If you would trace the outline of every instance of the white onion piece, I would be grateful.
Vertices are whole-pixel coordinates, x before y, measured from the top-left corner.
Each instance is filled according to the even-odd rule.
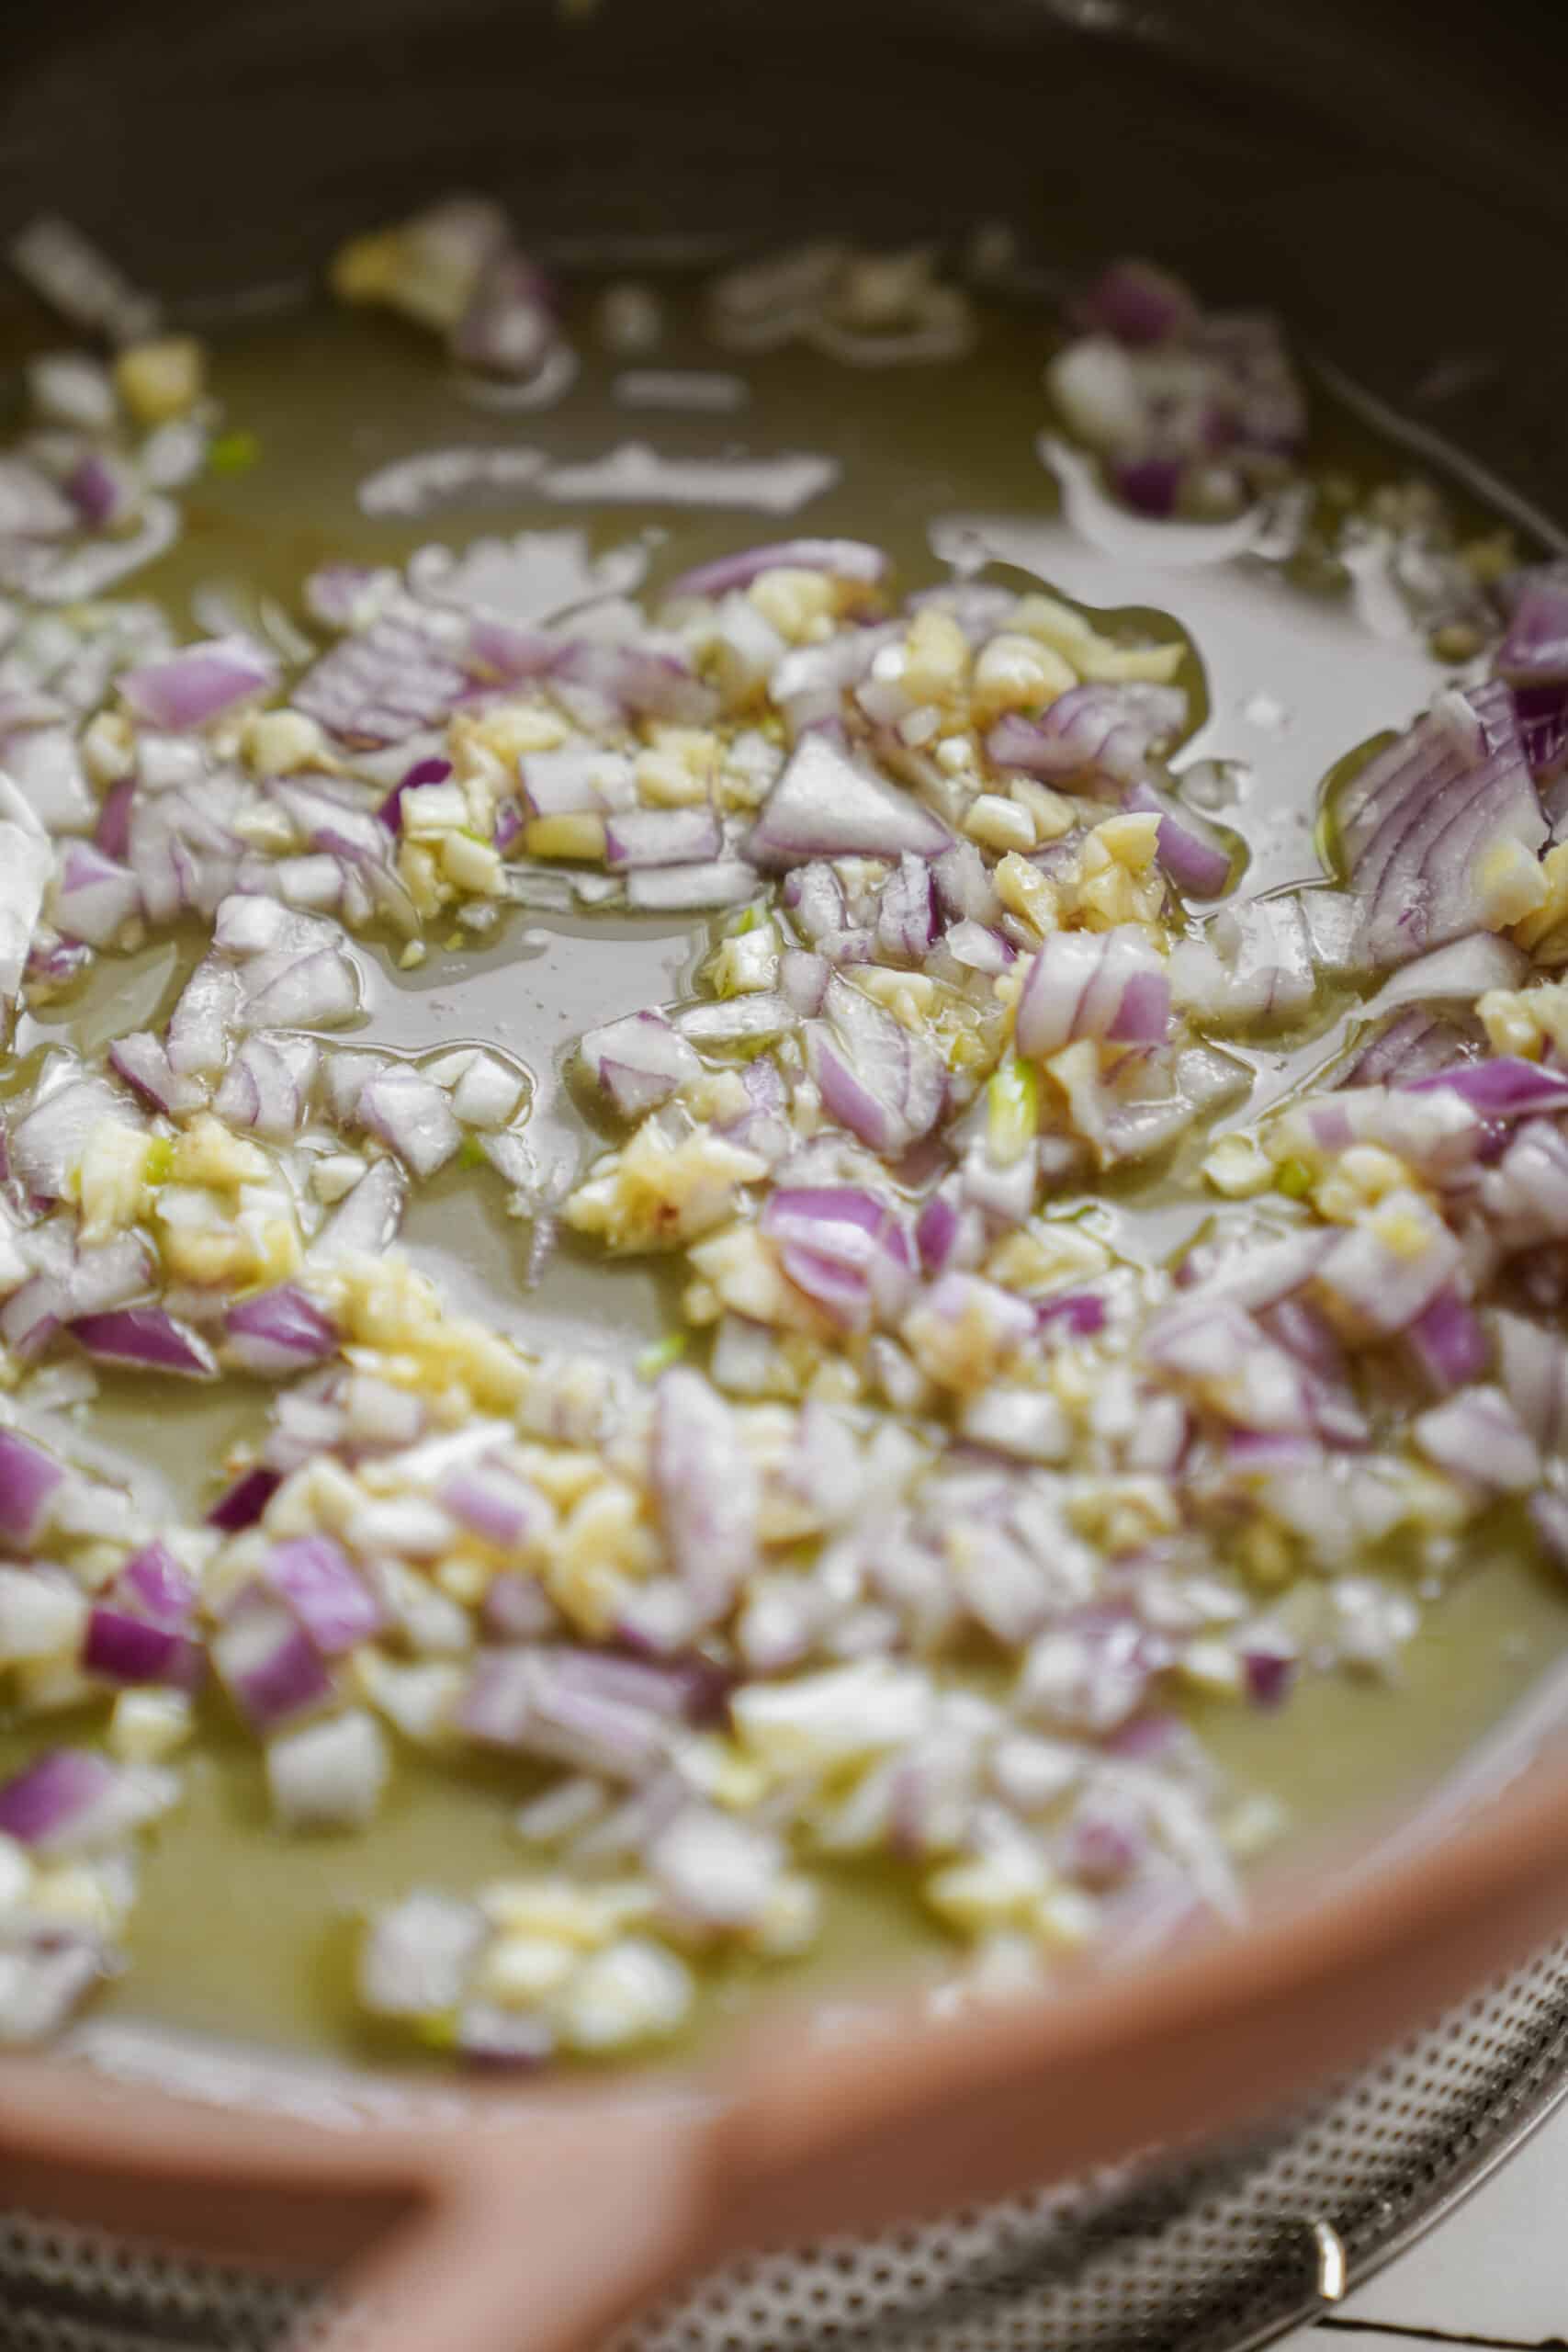
[[[64,1199],[93,1128],[105,1120],[127,1119],[127,1100],[113,1087],[96,1076],[70,1077],[43,1094],[11,1129],[9,1137],[10,1165],[30,1193],[46,1199]]]
[[[622,1116],[636,1117],[667,1101],[682,1086],[701,1076],[703,1067],[694,1050],[660,1012],[649,1009],[584,1033],[579,1049],[585,1066]]]
[[[265,1768],[276,1818],[288,1830],[363,1828],[375,1815],[390,1772],[390,1760],[383,1736],[372,1716],[363,1710],[351,1709],[339,1715],[279,1736],[268,1745]]]
[[[65,729],[35,728],[10,734],[4,743],[4,763],[17,787],[46,831],[53,834],[89,831],[96,818],[97,805],[73,731]]]
[[[1419,1451],[1441,1467],[1500,1493],[1525,1493],[1539,1484],[1542,1465],[1535,1442],[1503,1390],[1493,1386],[1470,1387],[1415,1418],[1411,1433]]]
[[[20,985],[51,873],[52,854],[48,838],[33,809],[4,768],[0,766],[0,998],[14,999]]]
[[[88,842],[72,841],[62,850],[54,897],[54,922],[63,936],[101,947],[116,944],[126,925],[141,912],[141,892],[136,877],[128,867],[107,857]]]
[[[810,733],[801,741],[780,775],[745,843],[746,855],[756,866],[784,867],[821,856],[864,855],[897,858],[906,852],[930,859],[948,846],[952,836],[938,818],[840,750],[824,733]]]
[[[652,912],[698,910],[740,904],[756,894],[757,878],[754,867],[741,859],[720,858],[706,863],[630,871],[626,881],[626,902],[632,910]]]
[[[367,2007],[378,2015],[419,2018],[457,2010],[491,1930],[479,1905],[432,1893],[418,1892],[376,1915],[358,1958],[358,1990]]]
[[[701,1374],[679,1365],[662,1374],[657,1389],[652,1461],[653,1481],[672,1566],[695,1603],[698,1623],[711,1623],[726,1613],[756,1558],[760,1498],[757,1479],[732,1412]]]
[[[307,1257],[313,1267],[327,1268],[346,1258],[381,1256],[398,1231],[406,1197],[406,1181],[399,1165],[389,1159],[374,1162],[333,1213],[311,1244]]]
[[[360,1123],[395,1152],[423,1181],[436,1173],[459,1148],[463,1135],[443,1090],[412,1069],[394,1068],[377,1075],[361,1090],[355,1111]]]

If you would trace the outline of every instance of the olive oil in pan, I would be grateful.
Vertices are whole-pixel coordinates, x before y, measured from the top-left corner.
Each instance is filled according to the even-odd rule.
[[[1316,786],[1351,743],[1410,715],[1444,674],[1418,637],[1359,598],[1303,584],[1298,567],[1237,549],[1235,529],[1163,531],[1109,510],[1068,455],[1043,462],[1042,330],[1019,315],[986,315],[969,359],[924,368],[856,370],[799,347],[736,361],[701,340],[694,306],[676,288],[660,367],[734,371],[746,401],[726,415],[625,407],[580,297],[581,380],[557,409],[503,414],[471,404],[418,335],[385,320],[323,311],[247,320],[215,336],[214,376],[232,424],[255,437],[258,463],[193,489],[183,539],[132,585],[193,627],[217,590],[247,619],[274,605],[296,620],[302,577],[329,557],[400,563],[430,541],[580,528],[584,548],[557,547],[558,601],[593,593],[592,561],[633,546],[656,579],[748,541],[800,528],[886,545],[908,583],[941,577],[944,560],[1020,566],[1092,605],[1153,607],[1190,632],[1204,662],[1208,714],[1179,762],[1224,761],[1236,797],[1215,813],[1248,842],[1250,888],[1316,876]],[[531,1866],[510,1819],[532,1782],[514,1759],[440,1765],[404,1750],[382,1815],[365,1834],[289,1840],[269,1824],[260,1756],[212,1698],[211,1728],[187,1755],[186,1801],[150,1838],[126,1977],[107,1996],[124,2014],[285,2044],[376,2049],[350,1996],[354,1927],[366,1909],[421,1883],[462,1890]],[[1240,1790],[1278,1799],[1301,1835],[1431,1789],[1498,1725],[1568,1641],[1568,1599],[1521,1547],[1499,1540],[1427,1614],[1395,1683],[1309,1675],[1277,1716],[1194,1701],[1193,1720]],[[593,1021],[682,993],[708,940],[702,922],[581,919],[516,909],[492,935],[402,974],[372,944],[362,1040],[412,1054],[485,1039],[525,1068],[533,1088],[527,1138],[541,1173],[572,1163],[594,1140],[566,1074],[571,1040]],[[525,1342],[637,1351],[665,1329],[673,1272],[649,1260],[606,1265],[583,1250],[559,1246],[529,1288],[535,1238],[490,1170],[456,1167],[414,1201],[405,1238],[462,1307],[478,1308]],[[733,504],[639,506],[540,495],[524,481],[414,514],[364,511],[360,485],[429,450],[536,451],[578,469],[634,440],[671,459],[797,455],[829,459],[831,480],[793,517]],[[264,1426],[263,1385],[230,1380],[209,1393],[108,1375],[90,1413],[98,1443],[191,1511],[211,1501],[226,1449]],[[889,1958],[936,1971],[947,1951],[904,1883],[858,1868],[833,1887],[821,1951],[793,1986]],[[86,1046],[164,1017],[193,949],[164,941],[134,960],[100,962],[80,992],[23,1021],[24,1056],[65,1035]],[[1106,1215],[1134,1254],[1164,1257],[1208,1212],[1166,1173],[1116,1191]],[[1367,482],[1396,477],[1402,460],[1348,412],[1329,408],[1318,455]],[[0,1770],[91,1725],[65,1717],[0,1732]],[[757,1971],[729,1970],[705,1995],[705,2016],[742,2002]]]

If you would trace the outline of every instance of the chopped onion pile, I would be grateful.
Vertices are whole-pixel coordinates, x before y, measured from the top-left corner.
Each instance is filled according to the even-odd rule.
[[[1111,483],[1130,506],[1149,516],[1220,517],[1238,511],[1259,491],[1285,480],[1302,453],[1307,427],[1306,399],[1276,320],[1263,313],[1205,313],[1182,282],[1145,262],[1130,260],[1112,265],[1084,294],[1079,311],[1080,336],[1059,351],[1047,370],[1048,387],[1062,419],[1077,437],[1102,458]]]
[[[485,601],[486,558],[323,567],[302,588],[318,642],[264,643],[220,621],[182,646],[152,607],[86,603],[67,561],[135,540],[169,421],[211,422],[189,355],[163,344],[34,372],[39,424],[0,464],[0,572],[52,612],[0,654],[0,995],[36,1002],[151,939],[203,941],[158,1018],[91,1052],[52,1044],[5,1103],[0,1193],[0,1679],[20,1715],[99,1708],[103,1745],[48,1745],[0,1792],[0,2040],[47,2033],[118,1963],[139,1844],[178,1792],[171,1762],[217,1708],[258,1743],[280,1832],[342,1837],[373,1825],[408,1745],[458,1771],[479,1752],[514,1770],[528,1867],[485,1890],[418,1888],[367,1923],[359,1989],[369,2009],[490,2064],[618,2051],[681,2028],[702,1967],[810,1949],[829,1874],[854,1856],[890,1864],[980,1966],[1044,1973],[1237,1908],[1236,1867],[1258,1828],[1180,1722],[1187,1694],[1274,1709],[1308,1671],[1389,1672],[1472,1530],[1507,1510],[1568,1566],[1568,1393],[1560,1264],[1568,1232],[1567,850],[1550,840],[1568,722],[1568,625],[1556,567],[1509,579],[1495,605],[1493,664],[1338,775],[1330,811],[1338,874],[1263,891],[1188,790],[1182,744],[1201,718],[1195,649],[1175,630],[979,578],[899,591],[879,548],[839,537],[778,538],[527,620]],[[1125,264],[1097,285],[1052,386],[1132,503],[1163,515],[1239,505],[1298,455],[1305,412],[1273,325],[1205,314],[1173,279]],[[710,919],[692,993],[662,1006],[604,997],[567,1060],[597,1131],[553,1187],[533,1160],[528,1070],[474,1040],[413,1057],[355,1037],[374,947],[413,969],[438,945],[501,935],[509,906]],[[673,1261],[680,1315],[647,1360],[541,1354],[452,1306],[396,1244],[411,1197],[480,1182],[604,1255]],[[493,206],[463,198],[344,251],[334,283],[438,333],[468,375],[542,400],[560,383],[555,305]],[[969,311],[925,254],[869,257],[826,246],[721,281],[712,309],[730,340],[800,335],[842,358],[939,357],[967,339]],[[180,1381],[243,1384],[265,1434],[216,1464],[199,1523],[153,1526],[51,1408],[130,1376],[177,1410]],[[1216,1211],[1172,1265],[1150,1261],[1085,1208],[1148,1170]]]

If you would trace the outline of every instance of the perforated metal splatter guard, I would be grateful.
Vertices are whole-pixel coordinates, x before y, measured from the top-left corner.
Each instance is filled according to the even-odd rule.
[[[1421,2231],[1512,2149],[1568,2089],[1568,1939],[1280,2127],[1235,2147],[954,2215],[939,2224],[738,2262],[649,2313],[621,2336],[613,2352],[798,2352],[826,2345],[940,2352],[1239,2352],[1311,2312],[1339,2249],[1351,2284]],[[0,2220],[0,2352],[276,2352],[306,2305],[299,2291],[274,2280],[194,2264],[30,2216]]]

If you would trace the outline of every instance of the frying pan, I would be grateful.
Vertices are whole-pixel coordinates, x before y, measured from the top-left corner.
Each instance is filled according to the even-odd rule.
[[[1568,187],[1553,136],[1565,35],[1551,6],[1487,10],[1335,0],[1269,11],[1235,0],[669,0],[566,17],[523,0],[278,0],[264,8],[151,1],[13,12],[0,31],[0,233],[41,208],[62,209],[176,303],[298,277],[340,237],[448,185],[481,185],[510,198],[534,243],[557,248],[710,235],[775,242],[830,229],[896,240],[1011,218],[1064,261],[1149,243],[1221,300],[1267,288],[1302,331],[1400,412],[1425,417],[1544,516],[1568,522],[1568,343],[1556,318],[1568,254]],[[215,2254],[320,2267],[344,2265],[376,2352],[570,2352],[672,2277],[737,2249],[968,2202],[1175,2138],[1227,2130],[1369,2052],[1568,1921],[1568,1743],[1552,1737],[1551,1707],[1532,1761],[1392,1841],[1385,1832],[1263,1891],[1254,1926],[1060,1995],[945,2013],[874,1990],[834,2040],[804,2016],[773,2017],[695,2074],[518,2092],[257,2076],[243,2097],[200,2099],[44,2056],[0,2064],[0,2201]],[[34,331],[21,305],[0,311],[0,340]]]

